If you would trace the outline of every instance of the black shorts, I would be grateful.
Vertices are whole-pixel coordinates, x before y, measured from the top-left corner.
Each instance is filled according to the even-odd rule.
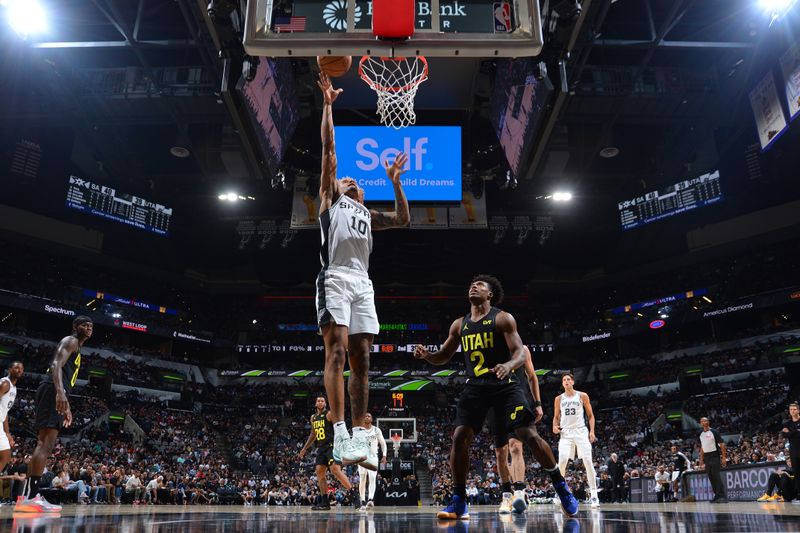
[[[519,440],[515,433],[506,429],[503,418],[498,416],[497,415],[497,411],[493,409],[488,413],[487,424],[488,428],[494,439],[494,444],[495,448],[500,448],[507,445],[510,439],[515,439]],[[529,407],[533,413],[531,397],[523,392],[523,395]],[[528,425],[533,426],[535,423],[535,413],[534,413]]]
[[[492,385],[483,386],[477,385],[467,385],[459,398],[457,403],[456,426],[470,426],[476,434],[481,431],[489,411],[493,410],[498,420],[494,425],[503,435],[512,432],[517,428],[532,425],[535,419],[534,415],[519,384],[513,383],[496,386]]]
[[[316,456],[315,465],[320,466],[330,467],[334,464],[342,464],[335,460],[333,454],[333,448],[329,446],[325,448],[318,448]]]
[[[59,430],[63,427],[64,417],[59,414],[56,409],[56,398],[55,387],[52,382],[42,382],[37,389],[35,396],[36,406],[34,428],[37,432],[42,429],[55,429]]]
[[[517,438],[514,432],[508,432],[504,426],[502,419],[495,414],[497,413],[493,410],[489,412],[487,419],[487,426],[494,440],[494,448],[500,448],[507,445],[512,438]]]

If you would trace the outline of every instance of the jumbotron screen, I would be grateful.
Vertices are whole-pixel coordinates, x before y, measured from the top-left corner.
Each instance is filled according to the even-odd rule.
[[[129,194],[121,193],[110,187],[100,185],[78,177],[70,176],[66,200],[67,207],[112,220],[161,235],[167,236],[172,213],[172,208]]]
[[[714,171],[692,179],[682,181],[659,190],[650,192],[642,196],[621,202],[618,205],[622,228],[627,231],[645,224],[701,207],[715,203],[723,198],[720,183],[720,171]]]
[[[365,192],[365,202],[394,202],[395,196],[392,184],[386,173],[385,163],[391,164],[401,151],[409,156],[406,171],[402,176],[403,188],[409,202],[431,202],[452,203],[462,201],[461,148],[461,128],[457,126],[414,126],[397,130],[380,126],[335,126],[338,178],[349,176],[355,179]]]
[[[519,176],[520,168],[534,143],[533,139],[540,125],[544,109],[553,88],[546,76],[540,80],[535,73],[536,63],[531,57],[517,59],[498,59],[494,87],[490,100],[490,118],[511,170],[515,176]]]
[[[258,65],[254,79],[248,83],[243,77],[236,86],[242,98],[251,124],[260,144],[270,172],[277,172],[281,164],[290,140],[294,134],[299,118],[294,74],[290,60],[286,58],[274,59],[262,58]]]

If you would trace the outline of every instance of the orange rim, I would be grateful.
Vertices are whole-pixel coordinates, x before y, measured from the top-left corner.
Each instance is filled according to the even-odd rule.
[[[415,58],[423,63],[423,73],[410,83],[400,87],[392,87],[383,86],[371,80],[364,70],[363,66],[365,62],[369,60],[372,56],[366,55],[361,58],[359,65],[359,75],[373,90],[385,92],[405,92],[425,81],[428,77],[428,65],[425,56],[415,56]],[[392,58],[385,56],[379,56],[380,61],[388,62],[391,61],[397,63],[408,59],[404,56],[400,56]]]

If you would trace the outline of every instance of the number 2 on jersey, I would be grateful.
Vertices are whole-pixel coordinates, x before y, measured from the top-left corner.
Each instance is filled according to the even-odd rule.
[[[488,369],[483,367],[485,360],[484,355],[479,351],[473,351],[470,355],[470,361],[478,361],[473,370],[476,377],[480,376],[490,371]]]

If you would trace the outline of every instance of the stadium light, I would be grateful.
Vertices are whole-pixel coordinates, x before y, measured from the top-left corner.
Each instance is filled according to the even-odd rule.
[[[251,201],[255,200],[255,196],[246,195],[248,196],[241,195],[235,192],[229,192],[223,193],[218,195],[218,199],[221,201],[235,202],[240,201]]]
[[[568,192],[562,192],[561,191],[553,193],[552,197],[553,201],[558,202],[567,202],[571,200],[572,198],[572,193]]]
[[[48,27],[46,15],[44,10],[37,0],[0,0],[0,4],[4,5],[6,9],[6,18],[9,24],[16,33],[23,38],[27,38],[30,35],[44,33]]]
[[[763,11],[772,18],[771,23],[787,14],[797,2],[797,0],[759,0],[759,4]]]

